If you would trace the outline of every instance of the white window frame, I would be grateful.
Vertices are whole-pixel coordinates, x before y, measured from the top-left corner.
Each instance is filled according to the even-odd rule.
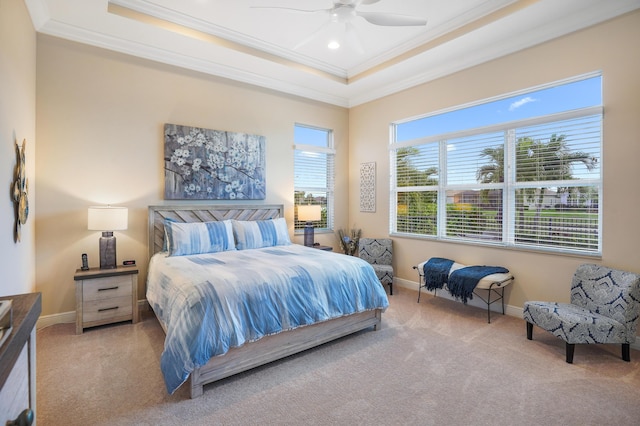
[[[519,249],[598,257],[602,255],[603,176],[602,169],[602,132],[603,106],[594,106],[550,115],[445,134],[432,136],[399,142],[395,142],[397,125],[402,123],[392,123],[390,131],[390,162],[391,166],[390,189],[390,215],[389,230],[391,235],[460,242],[468,244],[486,245]],[[513,130],[528,126],[599,115],[600,135],[598,158],[600,171],[596,179],[565,180],[556,182],[515,182],[515,152],[516,138]],[[588,186],[597,190],[598,198],[598,222],[597,249],[575,249],[565,246],[550,247],[516,242],[515,232],[516,222],[516,190],[525,187],[548,187]],[[446,180],[447,174],[447,141],[471,135],[479,135],[503,131],[505,135],[504,150],[504,182],[487,184],[448,184]],[[502,189],[502,238],[498,241],[482,241],[478,239],[465,239],[446,235],[447,207],[447,191],[456,190],[479,190],[482,189]],[[437,143],[439,155],[438,162],[438,186],[404,187],[397,187],[397,151],[402,148],[425,146],[431,143]],[[403,192],[417,192],[437,190],[437,223],[435,235],[398,231],[398,195]]]
[[[333,232],[334,224],[334,203],[335,181],[335,160],[334,137],[333,130],[305,124],[295,123],[295,127],[302,127],[314,130],[326,132],[327,136],[327,146],[323,147],[301,143],[294,143],[294,150],[298,152],[317,153],[326,155],[326,186],[298,186],[294,176],[294,208],[298,205],[295,194],[299,192],[321,192],[326,194],[326,228],[317,222],[315,223],[315,232]],[[297,220],[297,208],[295,208],[294,219],[294,234],[304,234],[304,223]],[[297,168],[294,163],[294,170]],[[296,157],[294,154],[294,162]]]

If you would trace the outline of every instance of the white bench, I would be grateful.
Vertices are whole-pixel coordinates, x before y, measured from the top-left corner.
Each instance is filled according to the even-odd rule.
[[[505,315],[504,298],[504,291],[505,287],[512,283],[514,279],[513,275],[510,273],[497,273],[486,276],[479,281],[473,292],[476,296],[486,303],[487,307],[487,313],[488,323],[490,323],[491,316],[490,305],[501,300],[502,308],[502,314]],[[427,260],[412,268],[417,270],[419,275],[418,288],[418,304],[420,301],[421,289],[426,286],[424,274],[424,266],[427,262]],[[454,262],[449,271],[449,275],[456,270],[469,266]],[[486,299],[481,295],[475,292],[476,290],[484,290],[488,291]],[[437,290],[434,290],[434,295],[437,296]],[[496,298],[492,300],[492,295]]]

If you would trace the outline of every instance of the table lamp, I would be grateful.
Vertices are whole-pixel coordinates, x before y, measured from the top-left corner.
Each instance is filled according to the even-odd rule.
[[[113,231],[118,230],[126,230],[128,225],[128,209],[124,207],[100,206],[93,206],[88,208],[88,229],[102,231],[102,235],[99,241],[100,253],[100,269],[112,269],[116,268],[116,239],[113,235]]]
[[[321,219],[321,205],[298,205],[298,221],[307,221],[304,230],[304,245],[310,247],[314,245],[314,227],[312,223],[313,221],[317,221]]]

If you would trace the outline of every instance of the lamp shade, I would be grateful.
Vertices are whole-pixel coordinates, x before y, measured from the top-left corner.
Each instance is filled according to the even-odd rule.
[[[298,205],[298,221],[317,221],[321,219],[321,205]]]
[[[88,208],[88,230],[110,231],[119,230],[126,230],[128,226],[128,209],[125,207],[99,206],[93,206]]]

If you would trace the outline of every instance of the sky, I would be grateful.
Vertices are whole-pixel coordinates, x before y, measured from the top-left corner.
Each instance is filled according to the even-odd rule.
[[[503,99],[481,104],[458,110],[430,116],[397,125],[397,143],[413,139],[469,129],[540,116],[587,107],[602,105],[601,75],[587,79]]]
[[[294,144],[300,144],[311,145],[321,147],[328,147],[327,133],[327,129],[320,129],[297,124],[294,128]]]

